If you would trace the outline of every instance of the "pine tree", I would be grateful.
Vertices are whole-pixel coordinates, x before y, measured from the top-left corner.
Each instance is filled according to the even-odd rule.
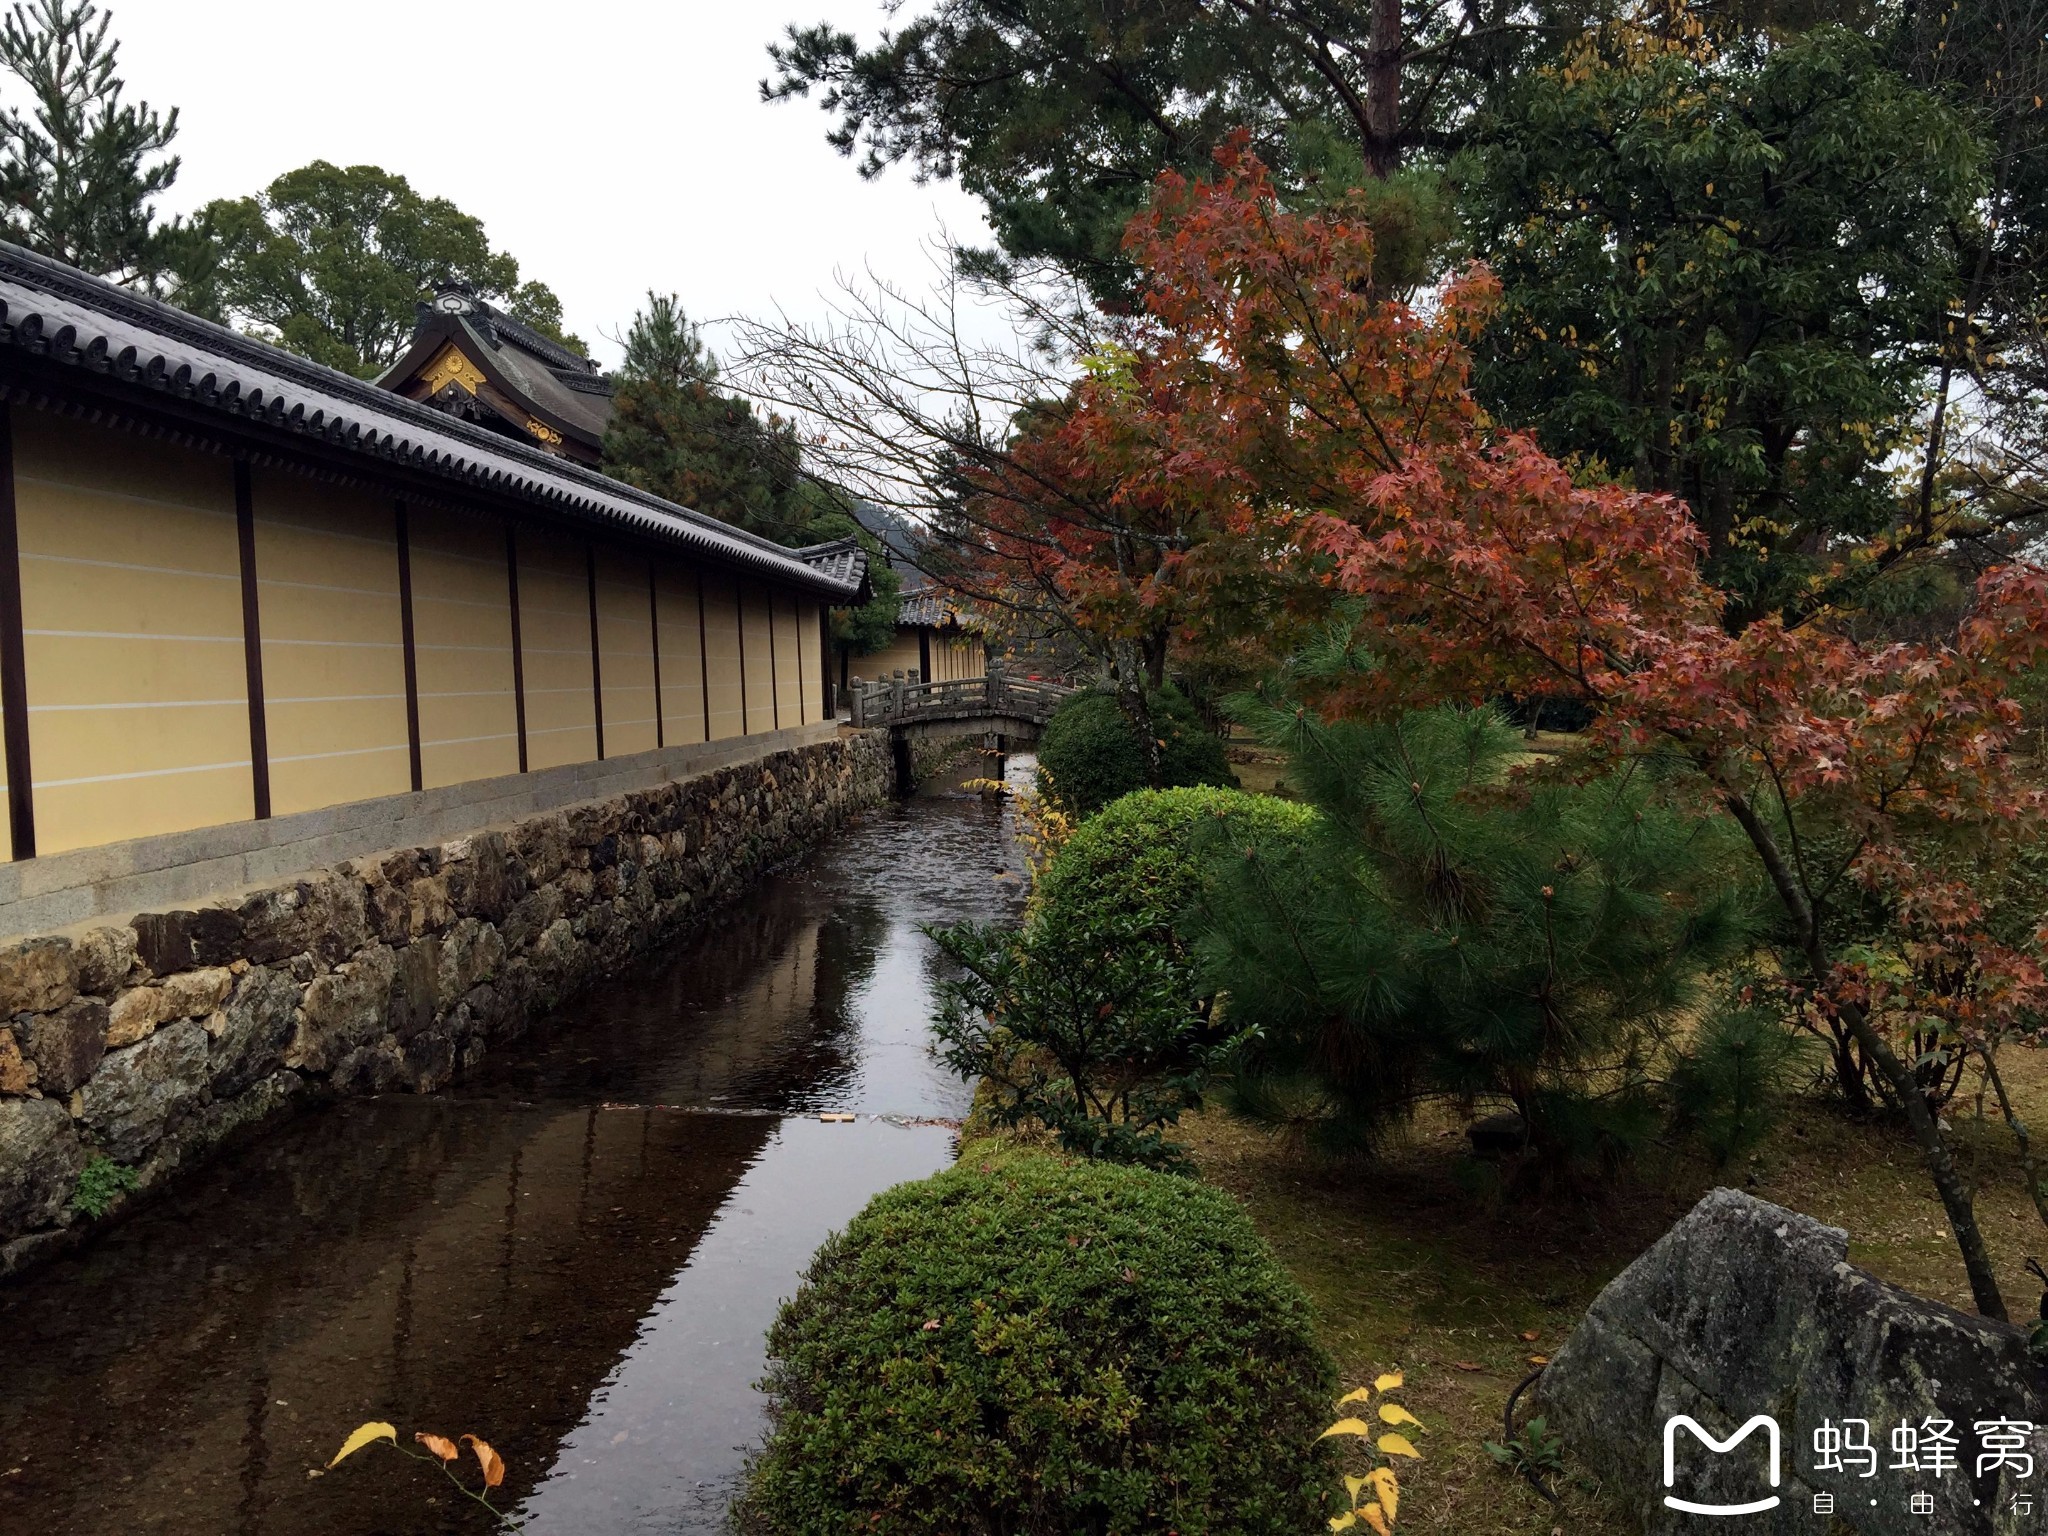
[[[673,295],[650,294],[647,308],[636,315],[625,340],[625,358],[603,454],[606,472],[678,503],[787,545],[804,543],[824,509],[806,491],[794,426],[774,416],[759,417],[749,401],[719,390],[717,362]]]
[[[173,184],[180,161],[164,153],[177,132],[177,110],[160,117],[145,102],[126,104],[118,71],[118,43],[109,36],[110,17],[89,0],[18,0],[0,23],[0,61],[25,90],[28,105],[0,107],[0,199],[7,238],[96,274],[127,283],[160,284],[184,251],[183,225],[156,223],[151,201]]]
[[[1663,805],[1647,772],[1576,783],[1514,772],[1525,751],[1518,732],[1495,710],[1443,706],[1383,724],[1324,720],[1284,702],[1238,706],[1264,739],[1289,750],[1289,778],[1322,813],[1315,836],[1279,843],[1226,826],[1202,944],[1211,986],[1228,995],[1233,1025],[1253,1040],[1236,1067],[1234,1101],[1253,1115],[1296,1123],[1330,1146],[1370,1146],[1425,1099],[1513,1104],[1537,1149],[1561,1158],[1621,1154],[1660,1126],[1674,1073],[1696,1088],[1685,1108],[1697,1118],[1711,1112],[1698,1090],[1721,1079],[1687,1064],[1727,1032],[1686,1027],[1707,999],[1707,979],[1738,956],[1749,934],[1750,899],[1737,881],[1722,828]]]

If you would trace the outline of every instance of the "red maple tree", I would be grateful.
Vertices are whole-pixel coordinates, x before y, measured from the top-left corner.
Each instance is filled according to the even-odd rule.
[[[1781,968],[1801,1000],[1870,1066],[1905,1113],[1950,1218],[1980,1312],[2006,1315],[1970,1190],[1886,1018],[1933,1011],[1992,1075],[1997,1036],[2048,994],[2035,951],[1993,939],[1978,897],[1929,851],[2037,830],[2044,799],[2015,769],[2016,685],[2048,648],[2048,571],[2012,558],[1979,579],[1969,616],[1944,639],[1909,643],[1860,638],[1825,602],[1866,572],[1943,553],[1943,529],[1923,527],[1839,550],[1807,610],[1737,626],[1702,568],[1703,539],[1683,502],[1579,479],[1527,436],[1490,421],[1469,390],[1469,343],[1499,299],[1493,276],[1473,265],[1422,302],[1407,304],[1375,283],[1371,230],[1346,212],[1283,209],[1262,167],[1233,143],[1212,182],[1165,176],[1126,241],[1144,276],[1143,309],[1124,349],[1096,366],[1049,428],[1016,445],[1028,473],[1204,536],[1179,548],[1165,540],[1142,570],[1091,535],[1036,545],[1093,621],[1169,629],[1192,644],[1208,622],[1203,572],[1254,564],[1364,601],[1363,639],[1377,663],[1324,702],[1331,711],[1384,710],[1510,694],[1569,695],[1594,709],[1587,764],[1652,754],[1671,767],[1673,790],[1738,823],[1782,908]],[[1878,967],[1850,940],[1845,891],[1888,912],[1901,967]],[[2030,1148],[2007,1106],[2035,1187]]]

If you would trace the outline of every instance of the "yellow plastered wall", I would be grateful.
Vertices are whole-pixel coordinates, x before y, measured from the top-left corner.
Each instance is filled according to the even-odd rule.
[[[657,746],[653,613],[647,559],[599,550],[596,568],[599,637],[603,694],[604,750],[608,758],[652,750]]]
[[[707,740],[699,601],[700,581],[692,568],[663,563],[657,567],[657,629],[661,660],[661,686],[665,744],[672,746]]]
[[[504,532],[498,523],[413,507],[408,515],[423,786],[431,788],[518,772],[517,703],[514,684],[508,565]]]
[[[355,489],[257,468],[252,475],[256,567],[272,809],[278,815],[397,793],[411,789],[395,510],[392,500]]]
[[[766,589],[750,580],[740,584],[742,650],[745,688],[745,730],[748,735],[774,729],[773,656],[771,637],[771,620]]]
[[[787,594],[770,591],[774,654],[775,718],[781,727],[795,726],[803,719],[804,680],[806,673],[815,673],[817,665],[814,661],[806,669],[799,639],[801,602]]]
[[[253,813],[238,544],[230,460],[35,411],[15,412],[16,487],[31,757],[38,852],[46,853],[245,819]]]
[[[882,651],[851,657],[848,676],[870,681],[889,679],[898,669],[908,674],[919,670],[921,666],[918,630],[907,627],[899,627],[891,644]]]
[[[738,626],[737,592],[733,580],[718,573],[707,571],[704,584],[705,640],[709,667],[711,740],[743,735],[746,729],[741,688],[741,665]]]
[[[597,753],[586,554],[581,545],[521,528],[518,535],[521,643],[526,706],[529,768],[533,770],[596,759]]]
[[[798,604],[798,652],[803,661],[803,685],[800,716],[802,723],[808,724],[823,720],[823,681],[821,673],[824,663],[821,647],[820,607],[811,599],[799,599]]]

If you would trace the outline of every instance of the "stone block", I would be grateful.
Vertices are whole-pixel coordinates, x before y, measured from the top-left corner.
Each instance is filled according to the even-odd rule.
[[[78,968],[78,989],[82,992],[105,995],[117,989],[127,977],[137,958],[137,936],[133,927],[101,927],[89,931],[75,946]]]
[[[309,879],[255,893],[238,908],[245,933],[241,955],[256,964],[267,964],[308,952],[328,966],[336,965],[370,941],[365,887],[359,877],[327,870]]]
[[[459,921],[441,941],[439,994],[443,1001],[460,998],[495,974],[505,955],[504,941],[496,928],[474,916]]]
[[[33,1071],[20,1050],[12,1029],[0,1026],[0,1095],[22,1095],[27,1093],[32,1085]]]
[[[78,962],[70,941],[62,938],[38,938],[0,949],[0,1016],[22,1013],[41,1013],[61,1007],[77,994]]]
[[[62,1218],[88,1156],[64,1107],[51,1099],[0,1099],[0,1239],[54,1224]]]
[[[81,1120],[88,1131],[115,1159],[138,1164],[152,1152],[165,1133],[202,1101],[207,1085],[208,1036],[199,1022],[187,1020],[165,1026],[137,1045],[107,1056],[82,1091]]]
[[[165,978],[160,987],[164,1019],[195,1017],[213,1012],[226,997],[234,981],[234,973],[229,966],[213,966],[181,973]]]
[[[108,1049],[119,1049],[135,1043],[148,1036],[167,1017],[164,990],[157,985],[130,987],[113,998],[109,1013],[109,1026],[106,1042]]]
[[[442,946],[439,938],[428,936],[415,939],[411,944],[394,952],[394,973],[386,1009],[386,1025],[401,1043],[431,1026],[439,1010]]]
[[[384,1018],[397,968],[393,950],[381,945],[366,949],[349,964],[333,972],[316,977],[306,988],[295,1035],[284,1062],[293,1069],[321,1073],[329,1072],[347,1054],[384,1030]]]
[[[136,937],[136,956],[154,975],[163,976],[196,966],[226,964],[243,953],[243,930],[240,915],[222,908],[206,908],[202,910],[139,914],[130,925]]]
[[[37,1085],[45,1094],[67,1095],[85,1084],[106,1051],[109,1009],[99,998],[75,997],[61,1009],[16,1021],[23,1052],[36,1067]]]
[[[278,1071],[296,1027],[300,989],[286,971],[258,966],[241,975],[223,1009],[207,1020],[211,1090],[216,1099],[231,1098]]]

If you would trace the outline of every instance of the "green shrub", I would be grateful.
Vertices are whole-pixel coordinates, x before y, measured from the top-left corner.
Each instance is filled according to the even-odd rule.
[[[940,983],[934,1029],[944,1061],[964,1078],[987,1085],[986,1113],[997,1125],[1037,1124],[1056,1134],[1063,1149],[1078,1155],[1168,1168],[1179,1166],[1185,1154],[1163,1136],[1184,1111],[1200,1107],[1213,1065],[1231,1050],[1179,925],[1201,898],[1208,867],[1204,846],[1225,834],[1281,840],[1303,836],[1315,813],[1303,807],[1218,786],[1131,792],[1079,825],[1038,881],[1031,917],[1022,930],[970,925],[928,931],[960,973]]]
[[[845,1531],[989,1536],[1302,1534],[1323,1528],[1329,1464],[1318,1444],[1334,1374],[1313,1336],[1306,1303],[1229,1196],[1195,1183],[1143,1170],[1027,1156],[952,1171],[884,1193],[821,1251],[769,1334],[770,1431],[738,1510],[740,1529],[773,1536]]]
[[[1096,692],[1077,695],[1060,707],[1048,724],[1038,745],[1041,789],[1073,818],[1087,817],[1127,792],[1148,787],[1147,757],[1138,734],[1110,694]],[[1160,742],[1162,786],[1235,785],[1220,742],[1178,692],[1169,688],[1148,696]]]
[[[1039,909],[1057,908],[1083,921],[1131,918],[1165,942],[1174,942],[1174,929],[1202,894],[1210,864],[1206,845],[1227,826],[1231,836],[1251,836],[1265,843],[1305,835],[1315,822],[1315,812],[1307,806],[1232,789],[1203,785],[1127,793],[1079,825],[1036,884],[1035,897]]]

